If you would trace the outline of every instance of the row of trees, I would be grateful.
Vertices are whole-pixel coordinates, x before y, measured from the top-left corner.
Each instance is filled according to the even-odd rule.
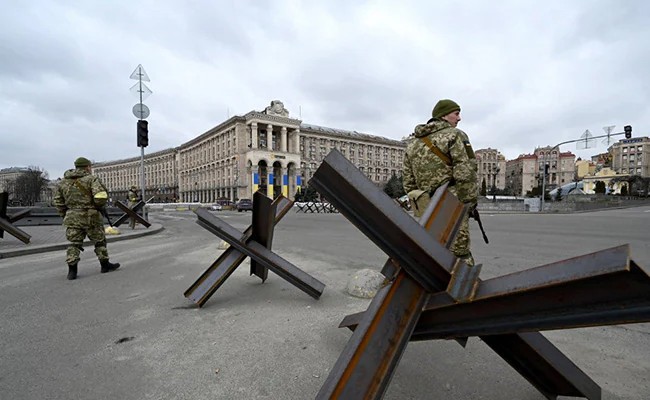
[[[22,172],[13,180],[6,180],[4,183],[4,191],[8,192],[9,196],[10,204],[24,206],[32,206],[37,202],[42,201],[42,195],[46,188],[49,182],[49,174],[45,170],[35,166],[30,166],[27,170]]]

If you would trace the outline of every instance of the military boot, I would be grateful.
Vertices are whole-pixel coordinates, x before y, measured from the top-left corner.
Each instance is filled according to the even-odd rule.
[[[105,273],[116,270],[116,269],[120,267],[120,263],[110,263],[108,259],[106,259],[100,261],[101,267],[101,273]]]
[[[78,264],[76,263],[72,264],[68,264],[69,271],[68,272],[67,279],[69,280],[73,280],[77,278],[77,268]]]

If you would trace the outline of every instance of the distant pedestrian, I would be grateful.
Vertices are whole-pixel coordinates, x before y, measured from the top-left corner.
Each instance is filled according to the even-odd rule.
[[[131,186],[131,187],[128,193],[128,206],[129,208],[133,208],[140,200],[141,199],[138,193],[137,188],[136,186]],[[136,221],[135,217],[130,217],[130,222],[129,226],[133,229],[135,228]]]
[[[76,279],[80,254],[83,249],[83,242],[86,236],[94,243],[95,253],[101,263],[101,273],[113,271],[119,267],[120,263],[110,263],[107,248],[102,216],[99,210],[106,206],[108,198],[107,189],[98,177],[91,174],[91,162],[87,158],[79,157],[74,162],[75,168],[65,172],[64,178],[57,188],[54,200],[55,207],[63,218],[63,223],[66,228],[66,237],[70,244],[67,249],[66,260],[68,267],[67,279],[72,280]]]

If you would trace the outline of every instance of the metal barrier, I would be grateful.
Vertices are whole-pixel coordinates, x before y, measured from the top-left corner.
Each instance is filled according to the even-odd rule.
[[[382,270],[387,280],[364,313],[347,316],[340,325],[354,329],[353,334],[317,395],[316,399],[382,399],[409,340],[456,339],[463,345],[468,336],[478,336],[546,397],[571,396],[596,400],[601,398],[601,388],[537,330],[544,330],[645,322],[650,321],[650,275],[629,257],[629,249],[626,245],[484,281],[479,280],[480,266],[469,267],[447,249],[467,208],[443,187],[436,191],[419,224],[353,166],[340,152],[332,150],[308,183],[325,197],[352,223],[390,257]]]
[[[207,301],[243,261],[247,257],[251,257],[251,265],[250,274],[258,276],[264,282],[267,278],[269,269],[313,298],[318,299],[324,290],[324,284],[277,255],[271,251],[274,227],[291,208],[292,202],[283,196],[279,196],[274,201],[257,191],[253,198],[252,223],[243,233],[234,228],[205,209],[197,209],[195,212],[198,218],[197,223],[225,241],[231,246],[185,291],[184,295],[200,307],[204,305]]]
[[[3,191],[0,195],[0,238],[3,238],[5,231],[23,242],[23,243],[27,244],[31,241],[31,236],[17,227],[17,222],[29,215],[30,210],[20,210],[9,215],[7,214],[8,206],[8,193]]]
[[[319,202],[297,202],[293,204],[296,208],[296,212],[311,213],[338,213],[338,211],[333,205],[329,203]]]

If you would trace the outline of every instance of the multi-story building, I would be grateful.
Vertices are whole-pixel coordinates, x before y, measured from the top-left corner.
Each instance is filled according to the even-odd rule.
[[[506,187],[510,189],[513,195],[518,196],[525,196],[527,192],[531,190],[539,184],[539,179],[537,163],[538,157],[534,154],[523,154],[512,160],[507,160],[505,170],[506,170],[505,179]]]
[[[145,155],[144,160],[145,175],[146,179],[145,186],[145,198],[155,197],[155,201],[171,202],[178,198],[178,174],[177,149],[172,148]],[[109,189],[111,198],[115,200],[127,197],[128,191],[131,186],[141,187],[141,157],[135,157],[108,162],[93,163],[93,171],[104,183]]]
[[[646,137],[637,137],[639,138],[623,139],[611,146],[608,150],[611,155],[611,162],[612,168],[616,173],[624,175],[637,175],[645,178],[650,177],[650,138]]]
[[[498,189],[504,189],[506,186],[506,162],[505,158],[498,150],[490,148],[485,149],[479,149],[475,151],[478,165],[478,171],[477,176],[479,188],[481,187],[483,181],[486,181],[486,186],[488,193],[494,186]]]
[[[19,167],[11,167],[9,168],[0,169],[0,192],[9,192],[13,193],[14,185],[16,180],[21,174],[29,171],[29,168]]]
[[[575,177],[579,180],[588,175],[594,175],[596,171],[596,163],[592,161],[578,159],[575,164]]]
[[[575,155],[570,152],[561,152],[558,148],[548,146],[535,149],[535,154],[537,158],[539,172],[543,171],[545,165],[549,166],[546,176],[546,180],[545,187],[550,190],[567,183],[575,181]]]
[[[260,190],[270,197],[275,197],[280,194],[292,198],[311,177],[327,154],[333,149],[338,150],[375,183],[384,184],[392,175],[399,175],[406,146],[405,142],[356,132],[311,125],[290,117],[282,102],[275,100],[262,111],[252,111],[242,116],[234,116],[195,138],[175,148],[161,151],[145,156],[145,194],[163,201],[179,200],[185,202],[214,202],[219,199],[251,198],[254,192]],[[107,185],[112,197],[119,198],[125,195],[131,185],[140,186],[140,158],[94,163],[93,170]]]

